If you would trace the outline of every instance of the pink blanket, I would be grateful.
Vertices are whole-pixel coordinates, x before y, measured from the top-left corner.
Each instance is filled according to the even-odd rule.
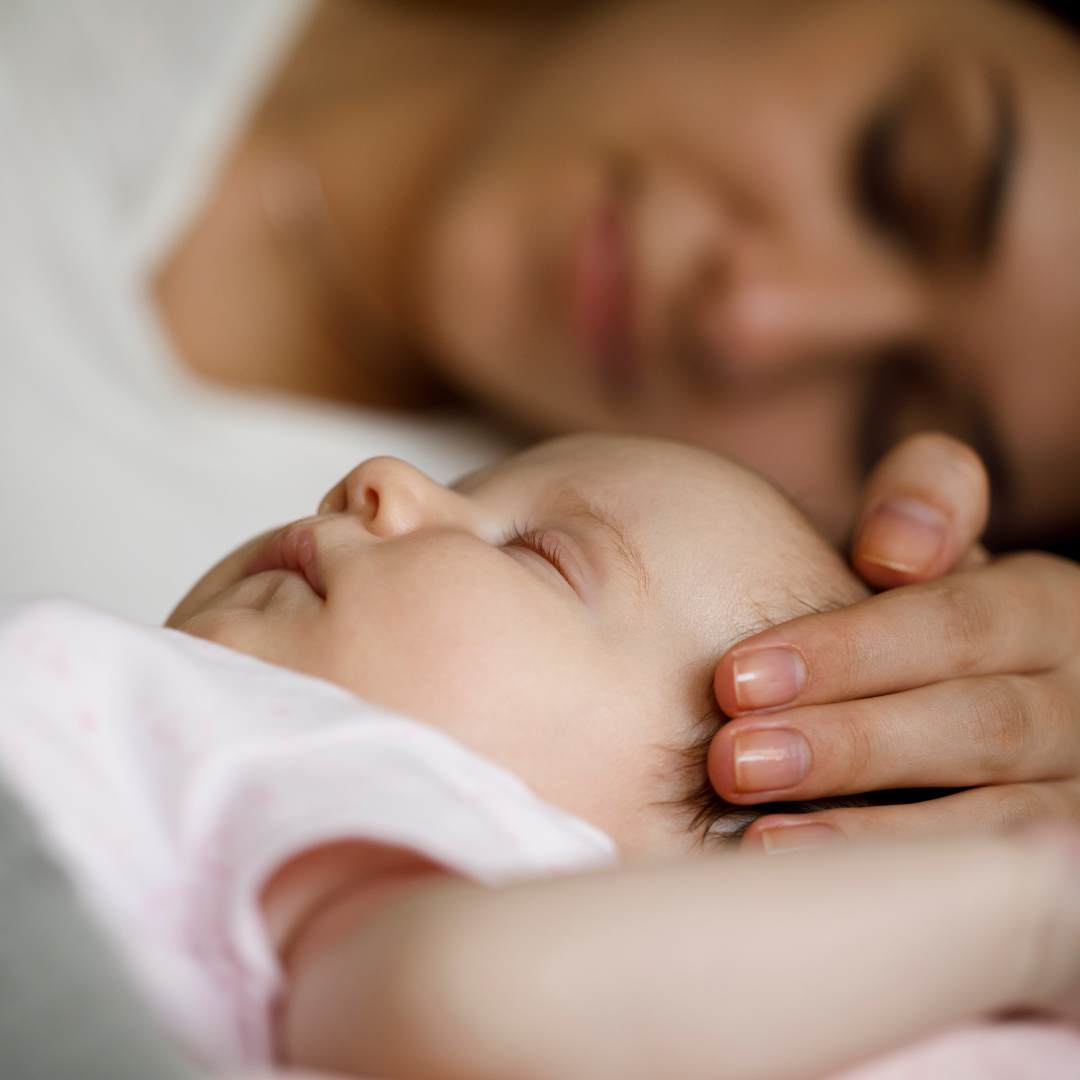
[[[1076,1080],[1080,1075],[1080,1029],[1063,1024],[1033,1020],[974,1024],[954,1029],[845,1072],[833,1080],[924,1080],[928,1078],[947,1078],[951,1080]]]

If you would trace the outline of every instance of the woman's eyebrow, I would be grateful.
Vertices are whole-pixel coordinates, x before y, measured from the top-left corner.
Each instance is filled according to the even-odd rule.
[[[577,521],[602,535],[605,543],[635,583],[640,595],[644,596],[649,592],[650,584],[649,575],[641,552],[629,536],[623,524],[605,509],[575,491],[571,490],[564,493],[558,501],[557,510],[564,517]]]

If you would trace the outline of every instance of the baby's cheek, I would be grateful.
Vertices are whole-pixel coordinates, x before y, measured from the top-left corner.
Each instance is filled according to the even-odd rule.
[[[619,706],[625,709],[596,618],[497,549],[479,559],[413,561],[401,575],[391,566],[344,603],[324,655],[333,655],[334,679],[362,697],[428,723],[499,764],[568,809],[576,810],[594,781],[599,762],[611,757]]]
[[[601,735],[607,724],[602,717],[596,687],[595,670],[587,644],[568,635],[563,641],[540,641],[511,627],[494,635],[480,634],[475,627],[464,627],[450,640],[431,641],[417,656],[416,676],[409,692],[409,711],[513,772],[546,796],[563,805],[566,792],[579,793],[605,749]]]
[[[412,653],[413,675],[408,691],[420,718],[439,726],[483,752],[495,755],[500,747],[524,740],[527,719],[537,706],[553,700],[551,650],[548,644],[521,632],[521,628],[501,619],[493,624],[481,618],[442,626],[426,626],[415,640]]]
[[[242,609],[212,609],[195,614],[177,627],[187,634],[266,661],[291,666],[291,654],[284,659],[278,657],[284,651],[279,646],[274,634],[267,629],[267,621],[261,613]]]

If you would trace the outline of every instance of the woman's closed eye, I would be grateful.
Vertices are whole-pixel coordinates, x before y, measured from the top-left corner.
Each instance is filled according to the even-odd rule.
[[[932,262],[952,258],[985,258],[999,224],[1015,141],[1011,95],[995,72],[969,57],[944,65],[940,59],[916,69],[903,85],[873,113],[859,140],[856,157],[855,194],[865,217],[879,230],[921,260]]]
[[[923,116],[906,100],[881,110],[867,130],[860,154],[858,188],[860,202],[867,217],[877,229],[921,260],[932,260],[953,246],[952,236],[960,230],[962,219],[964,162],[947,154],[938,131],[939,118],[923,109]]]

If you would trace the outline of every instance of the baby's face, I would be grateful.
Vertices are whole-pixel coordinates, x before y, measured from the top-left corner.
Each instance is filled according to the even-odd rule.
[[[674,852],[693,846],[685,813],[673,805],[688,789],[683,750],[712,710],[711,671],[729,644],[760,626],[798,614],[808,605],[850,603],[862,593],[838,558],[786,501],[757,477],[710,454],[665,442],[586,436],[550,441],[447,489],[394,458],[375,458],[354,469],[324,500],[317,515],[250,542],[209,572],[175,610],[167,625],[337,684],[444,731],[523,778],[538,794],[602,828],[628,853]]]

